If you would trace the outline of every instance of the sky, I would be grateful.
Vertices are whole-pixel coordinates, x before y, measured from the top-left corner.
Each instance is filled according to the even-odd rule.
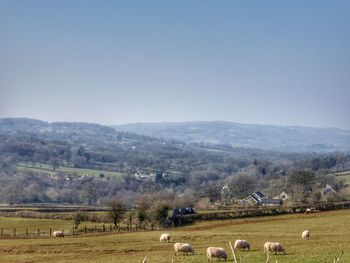
[[[260,124],[297,125],[315,127],[335,127],[350,130],[350,1],[296,0],[204,1],[185,0],[167,1],[108,1],[68,0],[34,1],[0,0],[0,118],[11,117],[26,117],[50,121],[78,121],[111,124],[146,122],[210,121],[215,120]]]

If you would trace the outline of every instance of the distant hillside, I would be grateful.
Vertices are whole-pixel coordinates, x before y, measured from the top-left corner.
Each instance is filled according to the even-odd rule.
[[[154,137],[179,140],[188,143],[229,144],[236,147],[254,148],[268,150],[290,152],[317,152],[346,151],[350,151],[350,131],[333,128],[314,128],[295,126],[256,125],[225,122],[181,122],[179,123],[141,123],[118,125],[113,126],[116,130],[134,133]]]
[[[0,134],[16,135],[23,133],[31,133],[46,138],[60,140],[64,140],[67,142],[82,142],[80,143],[88,142],[109,143],[122,140],[120,138],[133,141],[161,141],[161,140],[142,135],[132,134],[125,132],[119,132],[110,127],[98,124],[79,122],[53,122],[51,123],[39,120],[26,118],[4,118],[0,120]]]

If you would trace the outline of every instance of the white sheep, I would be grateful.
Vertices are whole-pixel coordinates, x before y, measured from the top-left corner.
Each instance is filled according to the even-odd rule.
[[[170,238],[170,234],[168,233],[163,233],[165,234],[161,234],[160,238],[160,242],[169,242]]]
[[[228,256],[226,252],[223,248],[219,247],[208,247],[207,250],[207,255],[208,261],[211,261],[212,257],[217,257],[219,260],[219,262],[221,258],[224,258],[226,262]]]
[[[285,250],[281,244],[280,243],[272,242],[266,242],[264,245],[264,255],[267,252],[275,252],[276,255],[277,253],[278,252],[284,252],[282,253],[286,254]]]
[[[250,244],[245,240],[238,240],[240,239],[236,240],[234,245],[234,249],[238,249],[237,248],[240,250],[250,250]]]
[[[54,231],[53,234],[54,237],[62,237],[63,239],[64,235],[64,232],[62,231]]]
[[[179,252],[183,252],[186,256],[187,254],[188,253],[192,253],[194,256],[194,251],[191,245],[187,243],[175,243],[174,245],[175,255],[178,255]]]
[[[302,232],[302,239],[308,239],[310,236],[310,231],[308,230],[306,230]]]

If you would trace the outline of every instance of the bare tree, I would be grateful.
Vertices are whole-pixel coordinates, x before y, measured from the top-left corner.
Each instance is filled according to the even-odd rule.
[[[77,212],[73,214],[73,218],[74,228],[75,230],[79,227],[80,223],[87,220],[87,215],[84,213],[80,211],[77,211]]]
[[[115,198],[115,199],[108,202],[108,215],[113,222],[113,223],[116,228],[119,228],[119,222],[123,219],[124,215],[126,212],[126,208],[124,203],[122,199],[120,198]]]
[[[239,198],[243,198],[255,191],[257,178],[255,176],[244,173],[239,173],[234,175],[227,178],[227,184],[233,196],[234,197]]]
[[[307,197],[309,196],[312,191],[312,187],[315,181],[315,175],[313,172],[305,170],[300,170],[302,171],[297,171],[293,172],[288,175],[288,182],[290,186],[291,191],[294,202],[305,202]]]

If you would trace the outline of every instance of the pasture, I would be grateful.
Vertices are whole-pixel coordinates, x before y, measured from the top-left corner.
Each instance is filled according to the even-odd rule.
[[[71,167],[61,166],[55,169],[55,172],[52,167],[52,166],[45,164],[36,165],[35,167],[27,166],[26,166],[22,163],[14,166],[18,171],[26,172],[29,171],[43,173],[47,173],[51,175],[54,175],[58,172],[62,172],[66,174],[81,176],[86,175],[90,176],[97,177],[103,174],[104,176],[117,177],[122,175],[122,173],[109,171],[79,168],[75,168]]]
[[[197,222],[181,228],[169,229],[162,231],[150,231],[92,234],[76,236],[68,236],[64,238],[42,237],[20,238],[0,238],[0,262],[88,262],[141,262],[146,255],[149,263],[156,262],[207,262],[205,251],[208,246],[220,246],[225,248],[229,254],[229,262],[233,260],[228,241],[238,239],[247,239],[251,245],[251,252],[236,252],[238,261],[249,263],[266,262],[266,257],[263,253],[263,245],[265,241],[274,241],[282,243],[286,249],[287,255],[271,255],[271,262],[285,263],[290,262],[312,262],[316,263],[333,262],[333,258],[341,249],[345,252],[341,262],[350,262],[350,210],[335,211],[310,214],[299,214],[263,217],[245,219]],[[180,256],[174,256],[173,246],[174,242],[184,242],[192,244],[196,255]],[[34,219],[23,219],[19,224],[18,228],[49,226],[53,223]],[[159,237],[162,232],[169,232],[172,238],[170,243],[159,243]],[[312,237],[308,240],[301,240],[301,232],[309,228]],[[6,224],[13,226],[17,223],[14,218],[8,218]],[[58,220],[56,225],[60,229],[63,222]]]
[[[350,185],[350,171],[345,171],[341,172],[333,173],[333,175],[335,175],[338,179],[343,180],[346,185]]]

